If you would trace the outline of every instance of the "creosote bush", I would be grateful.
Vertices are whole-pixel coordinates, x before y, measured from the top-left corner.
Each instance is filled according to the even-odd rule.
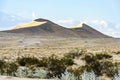
[[[50,78],[51,77],[56,76],[60,77],[62,73],[64,73],[66,69],[68,66],[72,66],[74,63],[73,59],[64,57],[62,58],[58,58],[57,56],[53,55],[49,57],[48,60],[47,67],[50,73],[48,74]]]
[[[6,62],[4,60],[0,60],[0,74],[3,75],[3,74],[5,71],[4,72],[5,64]]]
[[[23,58],[18,58],[17,61],[20,66],[25,66],[38,65],[39,64],[39,60],[37,58],[33,57],[21,57]]]
[[[117,65],[114,64],[116,63],[112,63],[109,59],[111,59],[112,56],[108,54],[95,54],[97,55],[90,54],[86,54],[82,59],[86,61],[85,69],[88,71],[89,71],[93,70],[97,76],[99,76],[103,74],[105,74],[110,77],[112,77],[116,72],[117,74],[118,69]]]
[[[68,53],[65,54],[64,57],[70,58],[74,58],[72,59],[77,58],[78,58],[83,54],[86,52],[84,50],[80,50],[76,49],[76,51],[72,51]]]
[[[59,77],[61,76],[61,73],[65,73],[64,72],[68,66],[72,66],[74,64],[74,60],[71,58],[64,57],[60,58],[59,59],[56,55],[52,55],[48,57],[45,57],[38,59],[34,57],[22,57],[17,59],[18,64],[21,66],[25,66],[29,67],[29,66],[33,65],[37,68],[38,67],[43,67],[47,69],[48,71],[48,77],[60,76]]]
[[[15,62],[8,62],[10,63],[6,63],[5,68],[6,68],[6,72],[8,76],[14,76],[16,74],[13,74],[17,71],[18,67],[18,64]]]
[[[99,60],[105,59],[109,59],[113,57],[112,56],[106,53],[107,54],[103,53],[105,54],[97,54],[96,53],[95,58]]]
[[[48,58],[44,57],[42,57],[39,61],[38,65],[36,66],[41,67],[47,67],[49,60],[48,62]]]
[[[79,79],[81,74],[82,74],[85,69],[84,66],[82,66],[80,67],[72,69],[74,68],[68,68],[67,71],[73,74],[74,74],[74,76],[78,79]]]
[[[18,64],[15,62],[7,62],[3,60],[0,60],[0,74],[3,75],[14,76],[14,74],[17,70],[18,68]]]

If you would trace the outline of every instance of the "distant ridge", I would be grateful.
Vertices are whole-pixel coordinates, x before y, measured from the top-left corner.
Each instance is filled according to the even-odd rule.
[[[33,35],[40,36],[49,36],[64,37],[70,37],[85,38],[109,38],[109,36],[105,35],[98,31],[92,28],[86,24],[78,25],[74,25],[78,27],[68,28],[66,28],[59,25],[55,23],[53,23],[53,22],[46,19],[38,18],[40,19],[35,19],[35,20],[29,23],[20,25],[14,27],[10,30],[2,31],[5,32],[10,33],[23,34],[29,36]]]

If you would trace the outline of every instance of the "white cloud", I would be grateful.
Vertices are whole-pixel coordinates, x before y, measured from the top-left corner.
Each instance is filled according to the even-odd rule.
[[[120,29],[120,24],[117,24],[115,27],[118,29]]]
[[[98,25],[102,27],[107,28],[108,26],[108,22],[104,20],[94,20],[90,22],[93,24]]]
[[[69,27],[73,25],[75,25],[76,21],[72,19],[63,19],[55,21],[56,23],[65,27]]]
[[[32,12],[32,16],[33,20],[36,19],[37,19],[37,14],[34,12]]]
[[[70,28],[72,26],[79,24],[83,24],[83,23],[87,24],[89,22],[88,19],[84,19],[81,21],[80,21],[73,19],[62,19],[57,21],[56,22],[56,23],[62,25],[62,26]]]
[[[109,29],[106,30],[105,33],[106,34],[117,38],[120,37],[120,32],[114,29],[109,28]]]
[[[75,21],[72,19],[66,19],[64,20],[58,20],[57,23],[64,24],[71,24]]]
[[[84,24],[86,24],[90,22],[88,19],[85,19],[81,21],[80,24],[86,23]]]

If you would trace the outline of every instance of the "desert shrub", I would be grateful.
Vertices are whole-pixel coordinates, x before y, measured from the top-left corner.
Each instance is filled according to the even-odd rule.
[[[17,71],[18,67],[18,64],[15,62],[7,62],[5,67],[6,73],[6,74],[10,76],[14,76],[16,74],[13,74]]]
[[[98,78],[93,71],[89,72],[88,72],[85,70],[80,76],[80,80],[100,80]]]
[[[82,67],[75,68],[69,67],[71,68],[67,68],[67,71],[73,74],[74,74],[74,75],[78,80],[80,77],[80,76],[83,72],[85,68],[83,67],[85,66],[80,66]]]
[[[35,78],[39,78],[43,79],[47,77],[48,71],[47,71],[43,69],[37,68],[32,66],[32,69],[31,67],[27,68],[29,67],[19,67],[17,71],[15,72],[15,76],[23,78],[24,77]],[[33,70],[33,68],[34,68],[34,69]]]
[[[48,58],[44,57],[42,57],[39,61],[38,65],[36,66],[39,67],[47,67],[49,60],[48,62]]]
[[[113,80],[120,80],[120,70],[117,75],[116,73],[113,77]]]
[[[74,60],[72,58],[64,57],[62,59],[61,57],[61,62],[65,63],[64,64],[64,65],[69,66],[73,65],[74,64]]]
[[[41,69],[37,68],[33,73],[33,75],[31,75],[35,78],[39,78],[44,79],[47,77],[48,71]]]
[[[38,59],[34,57],[21,57],[23,58],[18,58],[17,61],[20,66],[24,66],[37,65],[39,64],[39,59]]]
[[[93,55],[89,54],[88,54],[86,55],[82,58],[82,59],[86,61],[87,64],[89,64],[97,60],[95,58]]]
[[[113,57],[112,56],[108,54],[104,54],[106,53],[102,54],[97,54],[93,57],[97,57],[95,58],[99,60],[105,59],[109,59]]]
[[[117,65],[116,65],[107,59],[111,58],[111,56],[109,55],[101,54],[97,55],[93,55],[87,54],[89,55],[85,55],[84,58],[81,58],[86,61],[85,69],[88,71],[94,70],[92,71],[96,72],[94,73],[99,76],[100,75],[105,74],[110,77],[114,75],[116,72],[117,74],[118,69],[117,71],[118,67],[117,69]]]
[[[77,49],[76,51],[72,51],[68,53],[67,52],[64,56],[68,58],[74,58],[72,59],[80,57],[83,53],[85,53],[84,49],[83,51],[82,49],[81,51]]]
[[[120,51],[116,52],[114,52],[112,53],[119,54],[120,54]]]
[[[48,60],[49,61],[47,65],[47,67],[49,71],[48,76],[51,77],[56,76],[60,76],[61,73],[65,73],[63,72],[67,69],[66,68],[65,64],[61,61],[62,60],[57,57],[58,56],[53,55],[49,57]]]
[[[117,72],[118,74],[118,66],[113,63],[109,61],[105,61],[101,62],[101,66],[100,64],[101,68],[102,66],[101,73],[103,73],[110,77],[114,76]]]
[[[77,77],[73,74],[70,72],[66,71],[66,72],[62,74],[61,79],[62,80],[99,80],[99,79],[95,73],[94,72],[94,71],[87,72],[85,69],[82,73],[82,74],[79,75],[79,77]]]
[[[15,73],[15,76],[23,78],[21,77],[27,77],[28,71],[29,70],[25,67],[19,67]]]
[[[116,72],[117,74],[117,68],[113,63],[109,61],[105,61],[101,62],[100,61],[96,61],[87,66],[87,68],[90,68],[87,70],[92,70],[98,75],[106,74],[106,75],[110,77],[114,75]]]
[[[104,58],[104,60],[112,58],[112,56],[108,54],[95,54],[97,55],[89,54],[85,54],[83,58],[82,59],[86,61],[87,64],[94,62],[97,60],[103,60]]]
[[[47,77],[48,71],[45,70],[37,67],[32,67],[32,69],[30,68],[28,68],[27,73],[27,77],[32,78],[39,78],[43,79]]]
[[[68,66],[70,66],[74,64],[74,60],[71,58],[64,57],[60,58],[59,59],[56,55],[52,55],[48,57],[45,57],[38,59],[34,57],[24,57],[17,59],[17,61],[20,66],[24,66],[29,67],[33,65],[36,67],[42,67],[46,68],[49,72],[48,71],[48,76],[46,77],[60,76],[62,72],[63,74],[64,72]]]
[[[61,79],[62,80],[76,80],[78,79],[74,76],[75,75],[67,71],[66,72],[62,74]]]
[[[0,74],[3,75],[5,71],[4,70],[6,62],[4,60],[0,60]]]
[[[71,58],[64,57],[60,58],[56,57],[58,56],[52,55],[49,57],[48,58],[47,66],[48,72],[49,70],[48,77],[58,76],[59,78],[63,72],[64,73],[67,67],[73,65],[74,64],[74,60]]]
[[[14,76],[14,74],[17,70],[18,68],[18,64],[15,62],[7,62],[3,60],[0,60],[0,74],[3,75]]]

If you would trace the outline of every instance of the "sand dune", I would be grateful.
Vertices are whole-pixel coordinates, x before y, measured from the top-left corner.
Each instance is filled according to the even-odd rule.
[[[34,36],[32,35],[41,36],[53,36],[57,37],[55,36],[60,37],[70,37],[85,38],[109,38],[109,36],[105,35],[98,31],[92,28],[92,27],[85,24],[80,24],[76,25],[71,28],[66,28],[59,25],[51,21],[44,19],[38,18],[40,19],[37,19],[29,23],[21,25],[19,25],[15,27],[11,30],[3,31],[9,33],[14,33],[18,34],[17,33],[26,35],[27,36]]]
[[[42,22],[33,21],[26,24],[22,24],[14,27],[11,29],[17,29],[30,27],[37,26],[41,25],[46,23],[46,21]]]

